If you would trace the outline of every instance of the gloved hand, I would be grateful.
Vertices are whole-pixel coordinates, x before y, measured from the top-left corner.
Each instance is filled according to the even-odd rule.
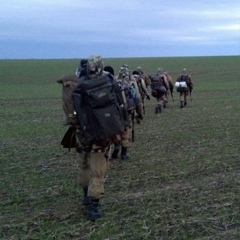
[[[150,101],[150,96],[149,95],[146,97],[148,101],[149,99]]]

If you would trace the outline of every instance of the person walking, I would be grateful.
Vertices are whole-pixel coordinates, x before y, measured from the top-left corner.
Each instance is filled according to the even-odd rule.
[[[139,122],[143,120],[143,107],[141,99],[141,96],[138,87],[138,85],[134,78],[131,77],[129,68],[127,64],[124,64],[120,69],[116,81],[119,85],[121,89],[123,94],[124,104],[128,112],[128,121],[129,125],[126,127],[121,135],[121,138],[119,142],[115,144],[114,150],[112,155],[112,159],[117,159],[119,151],[121,152],[120,154],[121,160],[125,160],[129,158],[128,152],[130,135],[132,137],[132,141],[136,140],[135,139],[134,122],[136,118],[138,124]],[[135,115],[136,112],[136,117]]]
[[[190,95],[191,98],[191,95],[193,88],[192,76],[189,74],[188,73],[186,68],[184,68],[182,72],[178,77],[175,84],[177,91],[178,93],[179,91],[180,104],[180,108],[186,107],[187,106],[188,96]]]
[[[83,197],[82,204],[87,207],[87,218],[92,221],[94,221],[103,216],[103,213],[101,208],[100,201],[104,196],[104,181],[108,165],[109,158],[111,154],[111,144],[118,139],[116,134],[115,137],[107,139],[103,141],[92,141],[86,144],[83,138],[82,129],[76,125],[76,149],[79,154],[79,177],[78,181],[83,190]],[[108,78],[109,82],[114,85],[113,88],[115,94],[120,101],[123,101],[121,96],[117,96],[122,93],[121,92],[118,84],[113,82],[103,70],[104,64],[101,56],[96,56],[90,56],[87,61],[86,70],[86,76],[80,77],[79,81],[84,83],[84,81],[90,81],[96,78],[96,81],[100,81],[104,78]],[[80,85],[79,85],[81,90],[81,83]]]

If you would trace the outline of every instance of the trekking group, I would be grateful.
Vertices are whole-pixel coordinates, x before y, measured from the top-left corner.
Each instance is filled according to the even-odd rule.
[[[166,70],[158,68],[157,73],[148,75],[144,73],[141,67],[137,67],[131,74],[128,64],[123,64],[120,68],[116,76],[114,70],[111,66],[105,66],[102,57],[98,55],[96,56],[91,56],[87,59],[82,59],[78,68],[75,74],[65,76],[56,81],[62,85],[62,105],[66,118],[65,124],[69,126],[68,130],[64,136],[61,143],[65,148],[75,148],[79,156],[79,184],[83,190],[83,194],[82,205],[87,206],[87,219],[94,221],[103,215],[100,203],[100,199],[104,196],[104,181],[106,174],[109,160],[119,158],[126,161],[129,157],[128,151],[130,139],[135,141],[134,124],[140,124],[143,120],[145,112],[145,101],[150,99],[150,95],[156,99],[157,103],[155,109],[156,114],[161,113],[163,108],[166,108],[170,95],[174,102],[173,93],[174,86],[171,77]],[[193,88],[192,79],[185,68],[176,81],[175,86],[180,96],[180,108],[187,106],[187,99]]]

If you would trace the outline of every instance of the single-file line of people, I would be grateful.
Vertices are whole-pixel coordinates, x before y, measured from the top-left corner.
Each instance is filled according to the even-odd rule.
[[[162,113],[163,108],[166,108],[170,98],[174,101],[173,92],[174,87],[171,76],[166,71],[159,67],[156,74],[145,74],[139,65],[131,74],[128,64],[122,64],[116,76],[112,66],[105,66],[102,57],[98,55],[94,55],[86,59],[81,60],[78,68],[74,74],[64,76],[56,81],[62,85],[62,105],[66,118],[65,125],[69,126],[61,142],[64,148],[74,148],[79,155],[79,184],[83,191],[83,197],[81,204],[87,208],[87,219],[94,221],[103,216],[100,200],[104,197],[104,191],[105,177],[107,172],[109,160],[119,158],[124,161],[129,159],[129,151],[130,141],[134,142],[135,138],[134,123],[141,124],[144,119],[145,109],[145,99],[150,100],[150,95],[156,99],[155,114]],[[192,78],[184,67],[182,73],[178,77],[175,84],[176,90],[179,94],[181,108],[187,107],[187,99],[193,88]]]

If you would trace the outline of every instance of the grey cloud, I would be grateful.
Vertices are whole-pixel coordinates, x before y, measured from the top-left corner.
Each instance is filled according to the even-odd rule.
[[[165,53],[169,55],[172,50],[171,46],[189,46],[190,43],[195,46],[223,44],[231,42],[235,42],[234,47],[238,45],[240,28],[239,23],[239,13],[240,3],[236,0],[222,0],[219,4],[219,0],[185,1],[149,0],[151,1],[139,0],[124,1],[116,0],[103,0],[99,1],[91,0],[51,0],[47,1],[39,0],[9,0],[0,2],[0,20],[1,24],[0,41],[6,41],[14,40],[16,45],[21,45],[21,52],[23,52],[22,46],[24,46],[23,42],[41,42],[43,46],[49,44],[61,47],[64,45],[74,48],[81,46],[87,46],[91,49],[95,49],[94,45],[101,45],[103,50],[108,52],[107,46],[114,48],[114,54],[119,49],[124,48],[134,52],[134,47],[140,51],[139,45],[151,49],[160,45],[164,45],[166,49]],[[186,48],[193,52],[193,48]],[[224,34],[227,30],[228,34]]]

